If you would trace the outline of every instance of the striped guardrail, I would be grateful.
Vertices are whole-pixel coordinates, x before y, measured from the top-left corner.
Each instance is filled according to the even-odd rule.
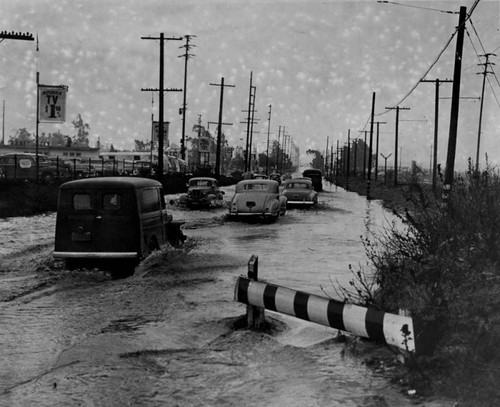
[[[351,333],[355,335],[386,343],[411,352],[415,351],[415,336],[412,318],[384,312],[345,303],[338,301],[260,281],[240,276],[237,280],[235,291],[235,300],[253,307],[261,308],[289,315]]]

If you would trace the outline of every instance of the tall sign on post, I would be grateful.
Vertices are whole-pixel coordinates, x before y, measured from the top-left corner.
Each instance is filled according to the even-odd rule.
[[[61,123],[65,122],[66,108],[66,95],[68,91],[68,87],[63,85],[54,86],[38,84],[39,99],[39,122],[52,123]]]

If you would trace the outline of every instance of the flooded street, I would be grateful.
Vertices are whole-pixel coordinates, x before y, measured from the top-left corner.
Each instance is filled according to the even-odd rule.
[[[28,222],[21,219],[6,220],[1,226],[3,255],[0,265],[0,405],[17,406],[284,406],[416,406],[400,388],[390,383],[386,372],[378,374],[365,366],[361,357],[338,340],[336,330],[271,312],[265,313],[273,328],[270,332],[262,333],[237,328],[237,322],[245,313],[245,305],[233,301],[236,277],[245,273],[250,255],[259,256],[259,278],[284,286],[320,295],[333,294],[332,281],[347,285],[350,277],[348,265],[366,264],[361,238],[394,220],[379,204],[326,184],[324,192],[320,193],[318,207],[307,210],[292,209],[275,223],[267,224],[227,221],[227,208],[194,211],[172,206],[171,211],[175,220],[185,220],[184,233],[189,237],[184,249],[166,248],[151,255],[137,267],[133,277],[112,281],[108,273],[98,270],[69,270],[51,257],[55,215],[45,215]],[[29,238],[23,245],[23,234],[13,232],[24,228]],[[229,200],[235,187],[227,187],[225,200]],[[379,345],[359,344],[366,347]]]

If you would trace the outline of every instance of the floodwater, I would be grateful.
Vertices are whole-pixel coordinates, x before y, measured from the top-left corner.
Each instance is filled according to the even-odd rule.
[[[164,248],[145,259],[130,278],[113,281],[106,272],[98,270],[69,270],[51,257],[55,220],[54,214],[31,218],[9,218],[1,222],[0,306],[0,406],[13,406],[402,406],[419,405],[407,396],[405,389],[393,385],[387,372],[377,372],[364,365],[360,349],[377,345],[362,343],[348,345],[337,339],[337,330],[271,312],[265,314],[273,329],[265,333],[238,328],[236,323],[245,313],[245,305],[233,301],[236,277],[246,273],[251,254],[259,257],[259,278],[276,284],[320,295],[335,296],[334,283],[346,285],[351,278],[348,265],[367,265],[361,239],[395,221],[379,204],[326,184],[316,208],[290,210],[274,224],[231,222],[226,217],[227,209],[191,210],[171,206],[174,219],[186,221],[184,232],[189,238],[184,249]],[[225,199],[229,200],[235,188],[227,187]]]

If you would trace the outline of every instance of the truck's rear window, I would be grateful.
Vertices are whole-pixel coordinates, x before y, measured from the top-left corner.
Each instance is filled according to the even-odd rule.
[[[103,201],[102,205],[104,210],[113,211],[121,209],[121,195],[116,193],[112,193],[110,194],[103,194]]]
[[[91,195],[89,194],[75,194],[73,197],[73,206],[75,210],[87,210],[92,209],[91,200]]]

